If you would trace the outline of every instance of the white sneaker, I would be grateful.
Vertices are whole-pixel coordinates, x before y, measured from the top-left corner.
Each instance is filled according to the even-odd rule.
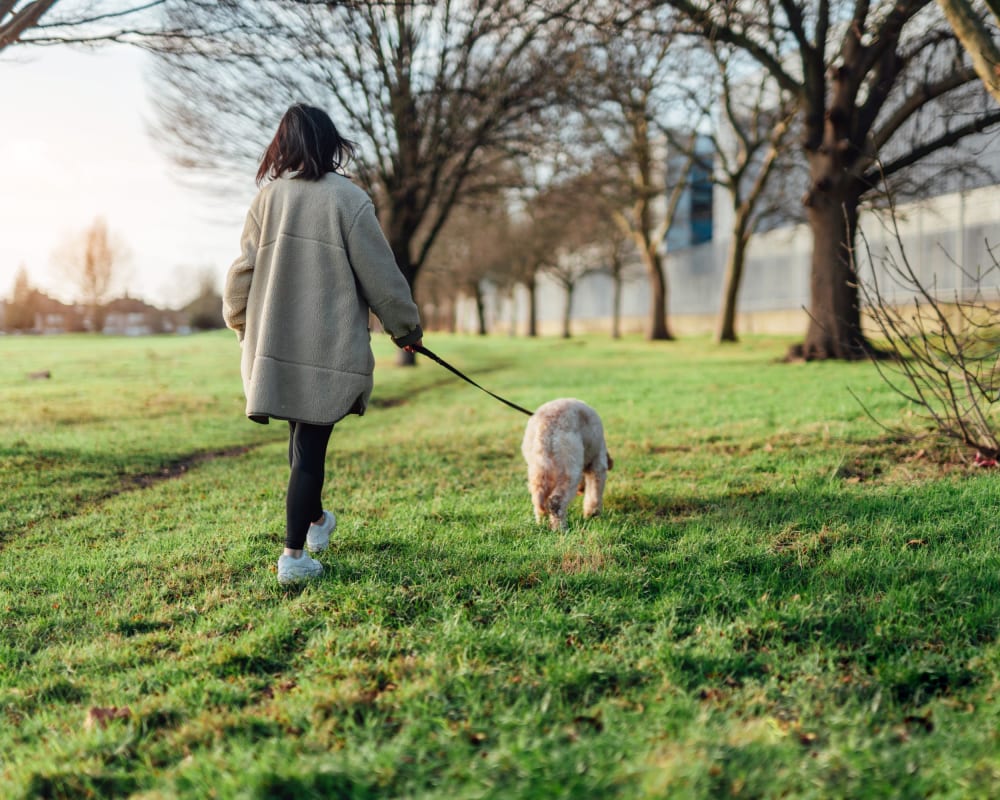
[[[320,562],[303,553],[298,559],[284,554],[279,557],[277,567],[278,581],[282,586],[302,581],[307,581],[317,577],[323,573],[323,567]]]
[[[316,553],[321,552],[327,548],[329,544],[330,535],[336,528],[337,524],[335,516],[332,512],[323,510],[323,521],[318,524],[313,523],[308,530],[306,541],[306,550]]]

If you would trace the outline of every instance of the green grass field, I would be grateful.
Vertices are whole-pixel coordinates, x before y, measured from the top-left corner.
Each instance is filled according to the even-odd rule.
[[[415,371],[394,368],[391,343],[379,337],[375,395],[368,415],[339,424],[330,445],[326,506],[338,513],[339,527],[321,581],[290,592],[278,587],[274,567],[283,536],[286,428],[245,421],[234,336],[129,339],[77,337],[0,339],[0,391],[5,417],[0,449],[0,797],[437,798],[994,797],[1000,795],[1000,547],[996,472],[974,470],[951,446],[891,437],[864,415],[848,388],[886,423],[907,423],[907,412],[867,364],[779,364],[788,341],[762,338],[722,350],[701,339],[676,342],[428,337],[427,345],[496,392],[530,408],[558,396],[579,396],[602,412],[614,461],[602,517],[584,522],[576,501],[565,534],[534,526],[519,447],[525,419],[426,360]],[[129,709],[106,726],[87,724],[93,707]],[[28,380],[27,373],[45,368],[51,380]]]

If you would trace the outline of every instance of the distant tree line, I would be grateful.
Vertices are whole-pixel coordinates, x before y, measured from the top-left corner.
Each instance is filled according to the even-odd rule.
[[[10,296],[0,300],[0,329],[9,333],[96,332],[123,332],[119,318],[132,320],[132,325],[138,325],[143,332],[160,333],[182,330],[201,331],[225,328],[221,313],[221,299],[214,278],[207,271],[196,296],[178,309],[162,308],[125,294],[108,298],[96,306],[79,302],[64,303],[31,284],[26,270],[22,268],[17,274]]]
[[[130,251],[121,238],[110,232],[103,218],[98,217],[82,232],[68,237],[57,247],[52,259],[59,269],[64,287],[74,294],[76,302],[69,304],[58,301],[31,284],[27,270],[23,265],[17,273],[11,295],[3,304],[0,326],[6,331],[43,332],[104,332],[110,315],[117,324],[117,316],[133,320],[145,330],[156,333],[174,330],[179,327],[196,330],[209,330],[224,327],[221,310],[222,303],[215,277],[210,270],[203,270],[198,278],[196,294],[178,310],[160,309],[136,298],[114,291],[131,259]]]

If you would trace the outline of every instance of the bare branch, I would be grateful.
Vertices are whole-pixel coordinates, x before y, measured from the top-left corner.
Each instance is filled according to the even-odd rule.
[[[995,303],[982,298],[980,282],[972,299],[962,299],[956,291],[950,310],[941,300],[937,291],[925,285],[917,276],[908,259],[899,233],[895,210],[890,200],[890,227],[899,256],[885,255],[880,264],[906,295],[902,301],[890,296],[878,278],[878,265],[864,240],[872,270],[872,279],[860,283],[869,313],[895,357],[893,373],[876,362],[880,376],[898,395],[917,407],[939,432],[975,449],[981,456],[996,458],[1000,451],[996,424],[991,409],[1000,399],[1000,383],[996,367],[997,355],[996,333],[999,316]],[[995,260],[990,272],[1000,267]]]
[[[1000,110],[995,110],[954,129],[949,130],[937,137],[914,147],[903,155],[866,173],[862,179],[867,186],[875,186],[880,177],[887,178],[916,163],[928,155],[937,151],[954,145],[969,135],[982,132],[1000,123]]]

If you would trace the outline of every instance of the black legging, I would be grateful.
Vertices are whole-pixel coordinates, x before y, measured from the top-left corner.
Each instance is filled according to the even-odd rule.
[[[320,518],[323,512],[321,495],[325,476],[325,456],[333,425],[318,425],[289,421],[289,458],[290,474],[286,499],[286,527],[285,548],[299,550],[303,548],[310,524]]]

